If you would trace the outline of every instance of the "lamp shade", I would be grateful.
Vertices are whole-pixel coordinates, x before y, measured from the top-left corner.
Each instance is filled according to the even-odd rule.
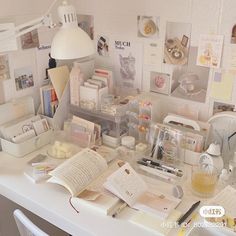
[[[63,5],[59,6],[58,11],[59,17],[62,24],[61,28],[59,30],[54,37],[52,41],[51,48],[51,54],[52,58],[64,60],[65,59],[74,59],[81,58],[93,55],[95,51],[94,50],[94,46],[93,42],[85,31],[78,27],[76,12],[75,8],[71,5],[68,5],[66,1],[63,1]]]
[[[75,28],[68,28],[60,29],[56,34],[53,39],[51,46],[51,54],[52,58],[59,59],[73,59],[85,57],[94,54],[94,46],[92,41],[88,35],[81,29],[79,27]]]

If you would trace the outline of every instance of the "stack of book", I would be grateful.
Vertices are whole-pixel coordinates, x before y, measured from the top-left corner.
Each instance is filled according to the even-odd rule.
[[[40,92],[42,108],[42,113],[47,116],[49,117],[53,117],[58,106],[58,99],[55,90],[52,85],[47,85],[40,88]]]

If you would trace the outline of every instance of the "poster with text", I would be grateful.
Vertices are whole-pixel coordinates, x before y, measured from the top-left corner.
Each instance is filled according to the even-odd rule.
[[[133,89],[141,89],[142,81],[142,44],[124,40],[115,40],[113,45],[114,47],[114,65],[115,77],[116,85],[120,87],[118,88]]]
[[[224,36],[222,35],[214,35],[202,34],[200,36],[198,48],[197,63],[197,65],[202,66],[215,68],[219,68],[220,66],[222,54],[223,42]]]

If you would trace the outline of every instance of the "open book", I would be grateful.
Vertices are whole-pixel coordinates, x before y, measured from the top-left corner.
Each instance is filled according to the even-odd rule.
[[[131,207],[156,216],[163,219],[168,217],[173,210],[179,204],[181,200],[164,194],[156,191],[152,192],[148,191],[148,185],[144,181],[127,162],[126,164],[121,167],[116,171],[109,176],[104,184],[105,188],[117,196],[125,202]]]
[[[82,204],[93,207],[102,212],[109,215],[114,213],[118,209],[122,203],[120,199],[104,189],[103,184],[108,176],[110,175],[120,167],[122,161],[115,161],[108,167],[105,159],[101,155],[94,151],[90,149],[86,148],[69,159],[67,160],[55,169],[49,173],[52,177],[47,182],[59,184],[66,188],[71,194],[73,198],[72,199],[73,204],[80,206]]]

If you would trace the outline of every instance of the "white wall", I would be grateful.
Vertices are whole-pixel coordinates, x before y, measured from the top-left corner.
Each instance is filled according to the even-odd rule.
[[[111,41],[117,38],[127,39],[132,41],[145,43],[150,41],[150,39],[137,38],[137,15],[160,16],[160,38],[154,41],[158,44],[159,60],[156,66],[143,65],[143,91],[149,91],[149,76],[150,70],[169,73],[172,73],[172,66],[166,65],[162,63],[163,51],[163,45],[165,37],[165,32],[166,22],[174,22],[191,23],[191,46],[196,47],[198,46],[199,35],[204,33],[208,34],[225,34],[225,41],[222,66],[227,67],[229,59],[230,44],[229,46],[231,29],[236,22],[236,17],[234,9],[236,8],[236,1],[232,0],[179,0],[175,1],[171,0],[148,0],[128,1],[122,0],[118,1],[114,0],[81,0],[76,1],[77,7],[79,13],[94,15],[95,23],[95,40],[97,35],[103,34],[109,37]],[[199,118],[206,121],[212,112],[213,99],[209,98],[210,84],[214,70],[210,70],[209,83],[206,102],[202,103],[195,102],[157,94],[151,96],[161,100],[157,108],[161,113],[158,117],[162,117],[168,112],[175,112],[179,105],[187,105],[193,109],[199,109]],[[99,66],[112,68],[112,58],[105,58],[97,57],[97,65]],[[235,105],[236,97],[235,85],[234,92],[231,101],[226,101]],[[202,74],[206,73],[203,68]]]
[[[230,40],[231,29],[236,20],[236,16],[234,12],[236,5],[236,1],[232,0],[148,0],[127,1],[123,0],[118,1],[114,0],[74,0],[70,2],[75,4],[79,13],[94,15],[95,40],[98,35],[104,35],[109,37],[111,44],[114,39],[124,39],[144,44],[153,40],[137,37],[137,15],[147,15],[160,17],[160,35],[158,39],[154,40],[158,46],[158,53],[159,57],[156,66],[143,65],[143,78],[142,87],[144,91],[149,91],[149,81],[150,71],[155,71],[167,73],[172,73],[173,67],[162,63],[166,24],[168,22],[174,22],[191,23],[191,38],[190,45],[196,47],[198,44],[199,35],[203,33],[215,33],[224,34],[225,41],[222,66],[227,68],[229,61],[229,53],[231,49]],[[15,0],[0,0],[1,7],[0,10],[0,22],[5,22],[7,18],[14,21],[18,24],[41,15],[46,11],[52,2],[49,0],[36,1],[24,0],[19,1]],[[194,109],[199,109],[199,119],[206,121],[211,114],[213,101],[209,96],[210,86],[208,87],[208,95],[205,103],[199,103],[157,94],[153,95],[157,100],[161,100],[157,108],[161,113],[158,117],[163,117],[168,111],[175,112],[179,104],[186,105]],[[37,54],[33,48],[27,50],[14,52],[9,54],[11,68],[19,67],[29,63],[34,69],[34,75],[37,79],[35,88],[32,90],[36,103],[36,107],[39,103],[38,96],[38,88],[41,84],[42,78],[42,72],[38,71],[38,67],[36,58]],[[5,84],[5,100],[8,100],[15,96],[21,96],[27,94],[27,90],[19,93],[14,93],[12,89],[13,81],[7,81]],[[111,51],[111,57],[105,58],[96,56],[96,65],[105,68],[113,68],[113,52]],[[236,100],[236,86],[234,86],[234,92],[231,101],[227,102],[234,104]],[[212,79],[213,71],[211,69],[209,79],[209,85]],[[55,17],[56,5],[53,9],[53,16]],[[47,38],[48,33],[40,35]],[[51,35],[49,35],[47,40],[50,41]],[[10,75],[14,76],[12,70]]]

